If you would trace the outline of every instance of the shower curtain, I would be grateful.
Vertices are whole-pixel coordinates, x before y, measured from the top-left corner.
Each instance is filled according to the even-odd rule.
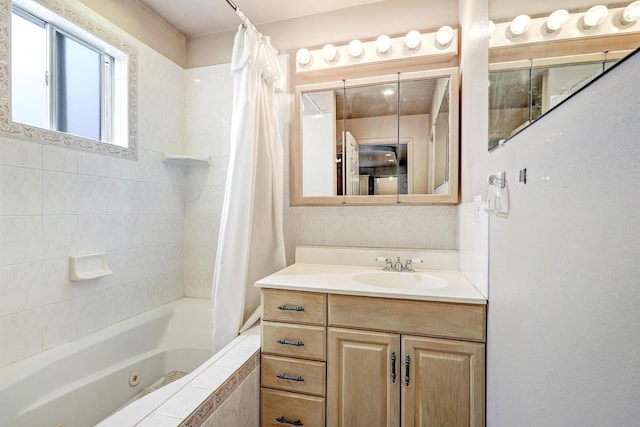
[[[216,352],[237,336],[241,326],[260,305],[260,293],[254,286],[255,281],[285,267],[285,257],[283,227],[283,151],[278,122],[279,111],[277,93],[285,89],[285,78],[277,61],[277,52],[270,44],[268,37],[264,37],[248,22],[239,27],[234,43],[231,66],[234,82],[233,108],[231,124],[230,156],[214,272],[212,293],[213,339],[213,351]]]

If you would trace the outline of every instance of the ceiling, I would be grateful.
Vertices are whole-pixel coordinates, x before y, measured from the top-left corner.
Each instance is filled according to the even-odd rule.
[[[237,28],[239,20],[234,11],[225,0],[138,0],[187,38],[233,30]],[[281,0],[232,0],[255,26],[340,10],[375,3],[391,3],[398,0],[325,0],[321,1]],[[519,0],[490,0],[490,17],[496,21],[507,20],[524,13],[534,16],[544,15],[558,8],[565,8],[573,11],[586,9],[598,3],[614,6],[624,6],[631,1],[591,0],[541,0],[526,2]],[[439,2],[431,0],[431,8]],[[425,16],[425,22],[429,18]]]
[[[145,5],[187,38],[216,33],[236,29],[240,21],[226,0],[138,0]],[[316,1],[284,0],[232,0],[238,7],[251,21],[256,26],[263,24],[334,11],[341,9],[392,0],[330,0]]]

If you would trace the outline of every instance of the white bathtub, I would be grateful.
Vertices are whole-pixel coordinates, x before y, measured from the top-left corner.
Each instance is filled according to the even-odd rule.
[[[190,372],[211,357],[211,318],[208,300],[202,299],[184,298],[107,327],[95,333],[28,358],[0,369],[0,426],[23,427],[53,427],[59,425],[66,427],[88,427],[96,424],[169,372],[174,371]],[[129,379],[133,372],[138,372],[140,380],[137,386],[130,386]]]

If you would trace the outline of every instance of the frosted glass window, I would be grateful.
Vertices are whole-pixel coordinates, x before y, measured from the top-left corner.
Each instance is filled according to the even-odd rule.
[[[101,80],[102,54],[58,32],[56,36],[56,54],[57,58],[56,79],[57,90],[56,95],[57,130],[96,140],[101,140],[101,99],[102,85]]]
[[[48,129],[47,45],[47,33],[44,23],[26,18],[14,13],[12,17],[12,35],[11,40],[12,58],[12,77],[11,81],[13,121],[32,125]]]
[[[116,89],[119,96],[119,109],[127,113],[126,104],[126,81],[121,78],[118,83],[114,82],[114,68],[125,66],[126,55],[108,46],[69,23],[39,9],[23,9],[23,3],[19,8],[14,4],[12,14],[12,31],[11,35],[12,49],[12,121],[94,140],[127,146],[127,127],[119,122],[117,132],[114,131],[114,101]],[[120,122],[127,122],[120,111]],[[111,53],[120,57],[119,64]]]

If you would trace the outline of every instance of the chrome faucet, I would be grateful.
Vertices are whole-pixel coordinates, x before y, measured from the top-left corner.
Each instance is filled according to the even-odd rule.
[[[423,260],[417,258],[415,259],[407,258],[404,267],[398,255],[396,263],[394,263],[390,258],[377,257],[376,260],[378,262],[385,262],[385,266],[382,271],[410,272],[414,272],[413,265],[415,263],[422,263]]]

